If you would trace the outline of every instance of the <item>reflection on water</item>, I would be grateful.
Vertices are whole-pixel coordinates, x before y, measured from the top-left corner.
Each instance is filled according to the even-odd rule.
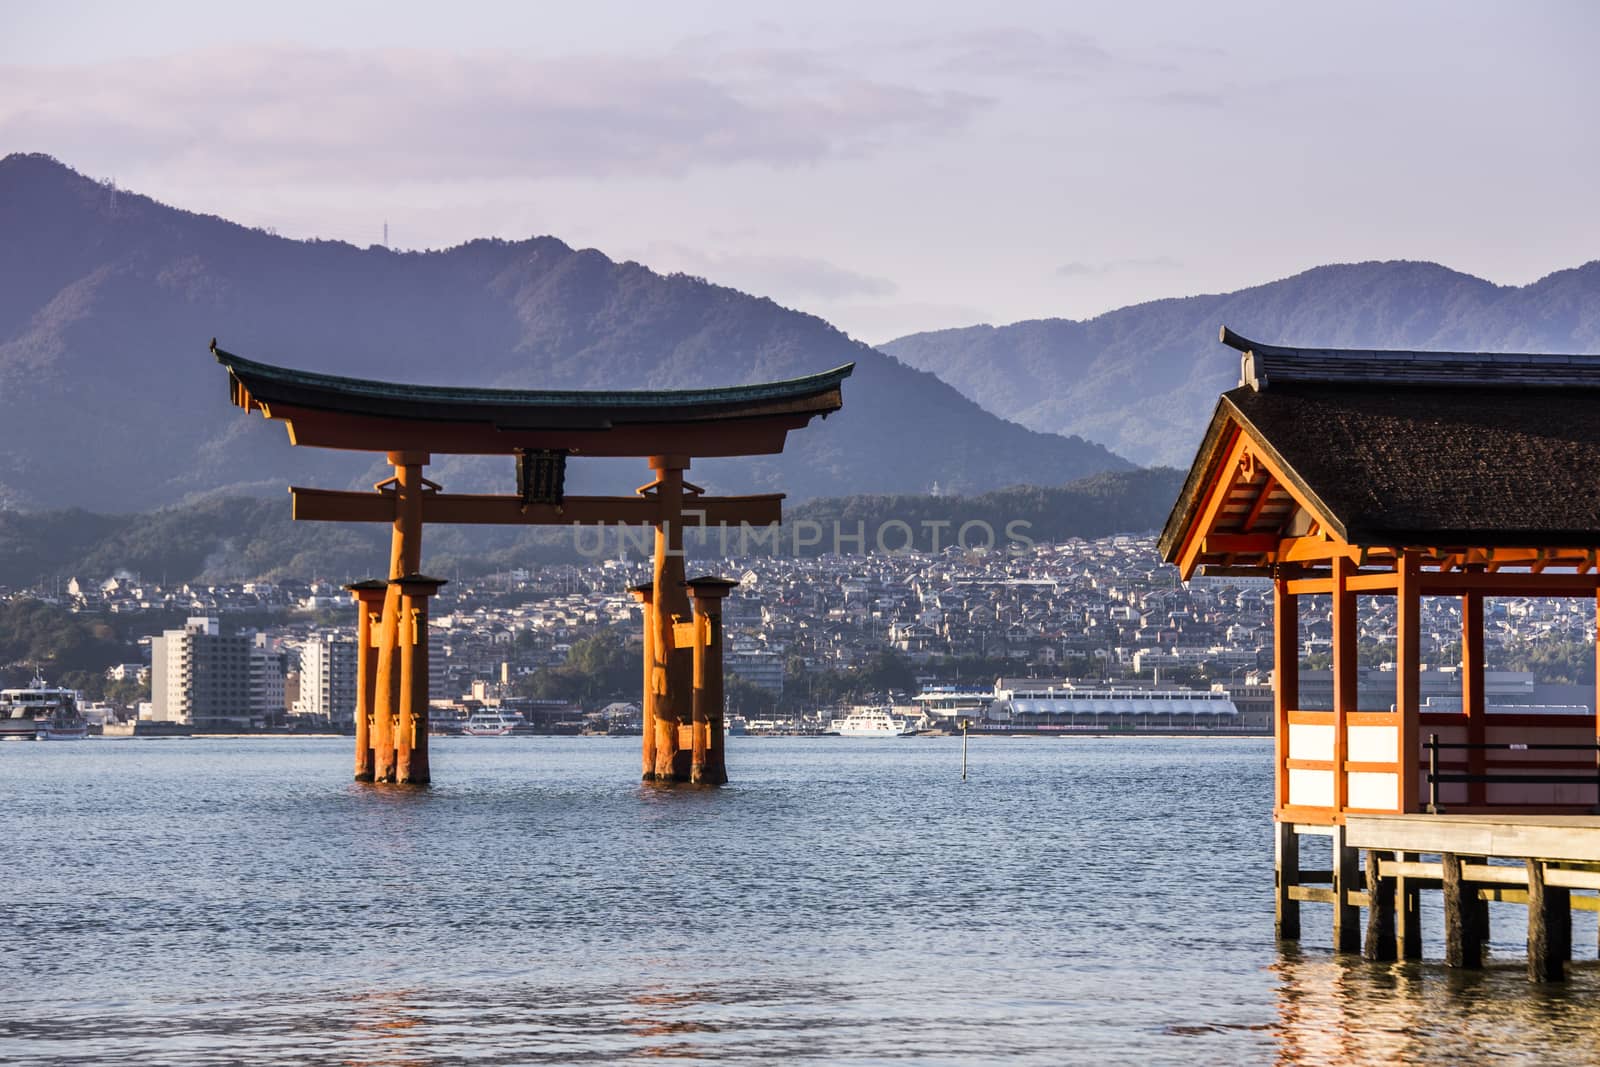
[[[1286,1064],[1404,1063],[1471,1063],[1486,1060],[1535,1064],[1600,1062],[1600,972],[1592,958],[1572,966],[1569,982],[1539,986],[1528,982],[1522,959],[1499,961],[1478,972],[1452,971],[1436,961],[1377,964],[1356,958],[1285,948],[1274,970],[1278,977],[1277,1061]]]
[[[1269,742],[1216,740],[983,740],[972,747],[970,781],[960,781],[960,740],[733,739],[734,785],[724,790],[671,792],[636,787],[637,743],[622,738],[440,742],[433,755],[437,784],[428,791],[374,790],[347,784],[347,744],[314,739],[6,745],[0,753],[0,803],[9,814],[0,885],[0,1062],[52,1064],[267,1064],[387,1065],[601,1063],[648,1059],[728,1063],[1107,1063],[1594,1062],[1600,1041],[1594,919],[1583,917],[1575,938],[1586,958],[1567,987],[1532,987],[1522,978],[1519,907],[1496,913],[1494,965],[1480,975],[1453,974],[1437,964],[1370,965],[1326,952],[1326,911],[1307,906],[1307,948],[1280,954],[1272,939]]]

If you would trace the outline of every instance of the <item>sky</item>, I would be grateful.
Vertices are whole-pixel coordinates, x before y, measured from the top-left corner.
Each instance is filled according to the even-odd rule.
[[[1536,2],[1080,3],[809,2],[359,3],[0,3],[0,152],[46,152],[84,173],[178,206],[295,236],[338,239],[408,249],[547,234],[666,272],[683,270],[819,315],[869,343],[923,330],[1051,317],[1085,318],[1143,300],[1244,288],[1329,262],[1425,258],[1507,285],[1599,258],[1600,4]]]

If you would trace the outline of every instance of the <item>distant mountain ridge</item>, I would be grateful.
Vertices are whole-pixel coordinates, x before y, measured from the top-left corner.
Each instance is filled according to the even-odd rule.
[[[1082,434],[1138,462],[1189,465],[1218,393],[1238,383],[1238,354],[1217,343],[1219,323],[1257,341],[1342,347],[1586,353],[1600,352],[1600,260],[1552,274],[1524,287],[1502,286],[1431,263],[1391,261],[1323,266],[1274,282],[1224,294],[1160,300],[1119,309],[1085,321],[1052,319],[915,334],[878,346],[909,364],[934,373],[997,414],[1038,430]]]
[[[407,253],[321,241],[293,241],[105,187],[42,155],[0,158],[0,418],[10,443],[0,454],[0,506],[140,511],[222,491],[280,493],[288,482],[349,488],[374,481],[373,457],[290,448],[282,428],[229,406],[225,374],[204,350],[209,338],[247,358],[325,372],[419,383],[562,388],[691,388],[795,377],[854,361],[842,411],[791,436],[784,456],[696,462],[690,478],[721,491],[781,490],[798,499],[847,493],[924,492],[934,481],[953,491],[979,492],[1019,483],[1055,484],[1132,464],[1089,441],[1032,432],[993,416],[943,382],[847,337],[820,319],[686,275],[666,276],[546,237],[514,242],[480,240],[443,251]],[[439,456],[429,473],[455,491],[511,488],[510,462]],[[626,492],[641,480],[644,465],[576,458],[568,468],[572,491]]]
[[[387,527],[295,522],[278,500],[216,496],[200,502],[136,514],[105,514],[76,509],[22,513],[0,510],[0,587],[51,587],[72,577],[97,581],[125,572],[165,585],[191,581],[236,582],[257,579],[334,577],[341,581],[371,575],[385,560]],[[886,548],[931,550],[957,544],[1006,551],[1008,527],[1019,538],[1044,542],[1148,531],[1160,526],[1183,482],[1183,471],[1161,468],[1099,474],[1058,487],[1017,486],[971,497],[918,495],[823,498],[795,505],[786,518],[792,525],[774,539],[752,540],[745,547],[752,555],[832,552],[836,533],[861,540],[840,540],[839,551],[855,554],[877,550],[878,532],[886,523],[898,524],[886,537]],[[473,575],[538,562],[583,562],[594,554],[590,540],[581,552],[569,527],[439,527],[425,533],[424,564],[436,573]],[[702,560],[724,550],[724,543],[714,532],[691,530],[685,542],[689,556]],[[602,544],[609,554],[619,542],[613,537]]]

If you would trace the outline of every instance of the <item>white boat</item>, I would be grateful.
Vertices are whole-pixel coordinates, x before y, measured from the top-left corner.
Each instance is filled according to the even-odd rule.
[[[472,714],[461,728],[461,733],[468,736],[504,736],[509,735],[526,726],[526,720],[519,712],[494,709],[483,709]]]
[[[47,686],[42,677],[36,674],[32,686],[0,689],[0,740],[78,740],[87,737],[87,724],[79,710],[80,695],[76,690]]]
[[[429,713],[429,733],[433,735],[446,736],[457,736],[463,733],[463,729],[469,720],[465,711],[452,707],[431,707]]]
[[[907,736],[916,732],[915,727],[906,720],[892,716],[889,709],[880,707],[858,707],[852,709],[849,715],[831,721],[828,732],[847,737],[892,737]]]

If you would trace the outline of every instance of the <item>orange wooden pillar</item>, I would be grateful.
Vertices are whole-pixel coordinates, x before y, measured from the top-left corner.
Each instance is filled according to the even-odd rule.
[[[401,629],[402,589],[391,580],[418,572],[421,551],[423,466],[430,460],[426,453],[392,452],[387,457],[396,472],[392,480],[395,506],[391,545],[390,578],[383,605],[382,623],[379,635],[374,693],[372,738],[374,782],[392,782],[396,780],[396,759],[395,736],[400,713],[401,663],[399,639]]]
[[[1333,658],[1334,784],[1333,795],[1335,824],[1332,828],[1331,850],[1334,903],[1333,944],[1335,951],[1352,953],[1361,951],[1360,908],[1349,903],[1349,892],[1358,890],[1358,851],[1347,844],[1343,816],[1348,804],[1349,714],[1358,710],[1358,689],[1357,599],[1348,584],[1355,567],[1354,561],[1345,556],[1338,556],[1332,562],[1333,583],[1332,598]]]
[[[684,470],[689,467],[689,457],[680,455],[651,455],[649,462],[656,475],[654,489],[660,505],[655,530],[652,609],[652,654],[654,658],[651,689],[656,728],[654,781],[664,783],[683,782],[689,780],[691,753],[681,749],[679,727],[692,719],[693,649],[675,639],[674,624],[690,621],[690,605],[684,585],[683,518]]]
[[[1274,665],[1275,808],[1280,811],[1288,805],[1289,711],[1299,709],[1299,610],[1297,594],[1290,591],[1289,582],[1296,572],[1291,566],[1280,566],[1274,577]]]
[[[1398,734],[1399,772],[1399,802],[1401,812],[1415,812],[1423,810],[1420,788],[1419,764],[1422,757],[1420,730],[1421,688],[1421,585],[1420,558],[1414,550],[1404,550],[1397,561],[1396,606],[1397,633],[1396,650],[1396,703]]]
[[[654,585],[647,583],[632,587],[630,591],[642,604],[643,628],[643,679],[641,691],[642,745],[642,777],[644,781],[653,781],[655,770],[655,730],[654,697],[652,689],[652,678],[655,655],[654,649],[655,623],[653,615]]]
[[[1462,598],[1462,710],[1466,718],[1466,741],[1471,744],[1483,744],[1486,739],[1485,661],[1484,648],[1483,597],[1482,592],[1468,592]],[[1468,773],[1484,774],[1487,766],[1486,752],[1481,749],[1467,749]],[[1486,783],[1470,782],[1467,787],[1469,806],[1486,804]]]
[[[687,584],[695,612],[693,723],[693,743],[690,781],[695,784],[720,785],[727,782],[725,755],[725,722],[721,601],[739,582],[708,576],[690,580]]]
[[[399,711],[395,736],[396,761],[395,780],[398,784],[428,784],[430,780],[428,753],[429,663],[428,634],[428,600],[446,581],[413,573],[390,582],[401,590],[400,657]]]
[[[1359,675],[1356,596],[1347,586],[1354,568],[1354,561],[1341,555],[1332,561],[1333,586],[1332,597],[1332,650],[1334,745],[1334,810],[1341,814],[1348,805],[1348,781],[1346,770],[1348,751],[1348,714],[1358,710],[1357,688]]]
[[[344,588],[353,594],[358,610],[357,665],[357,682],[355,718],[355,780],[369,782],[374,780],[374,767],[372,731],[377,661],[373,653],[375,635],[381,626],[382,606],[388,583],[376,578],[348,584]]]

